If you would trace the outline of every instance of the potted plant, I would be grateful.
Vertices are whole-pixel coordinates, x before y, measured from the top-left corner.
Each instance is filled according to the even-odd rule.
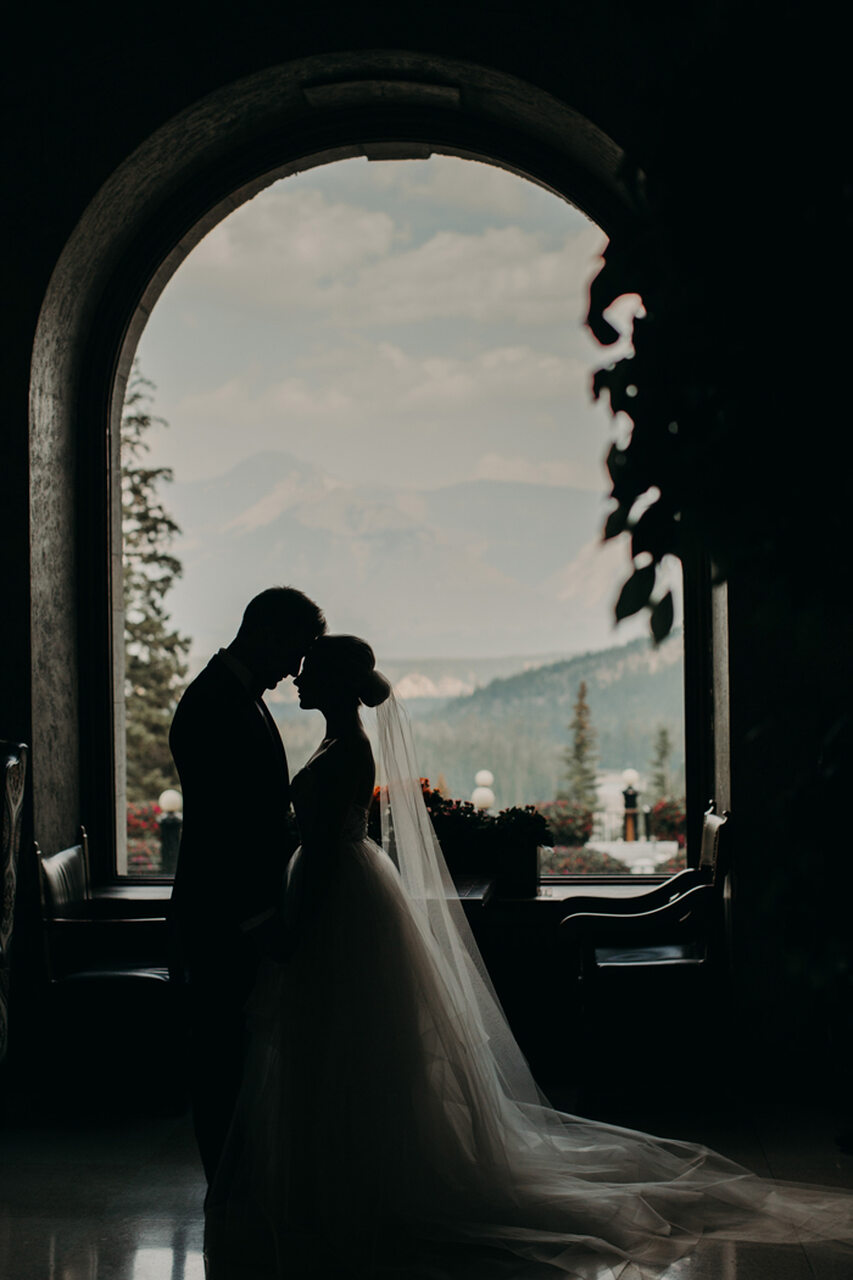
[[[494,815],[478,810],[471,802],[447,798],[431,787],[428,779],[420,779],[424,800],[450,872],[454,878],[481,873],[495,877],[497,892],[504,896],[533,896],[538,886],[538,849],[548,838],[548,826],[544,817],[532,806],[508,808]],[[382,793],[378,787],[374,793],[369,828],[372,838],[380,839]]]

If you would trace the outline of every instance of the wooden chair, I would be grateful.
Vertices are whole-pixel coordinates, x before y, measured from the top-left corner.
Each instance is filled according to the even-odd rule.
[[[703,1025],[715,1019],[729,967],[723,907],[727,875],[725,835],[729,814],[716,815],[713,804],[705,814],[699,867],[682,871],[647,892],[624,898],[576,898],[560,924],[561,943],[580,985],[581,1038],[593,1045],[615,1044],[619,1035],[634,1034],[634,1044],[691,1039],[694,1050],[703,1038]]]
[[[574,898],[567,904],[567,911],[561,925],[580,915],[593,914],[608,917],[634,915],[652,911],[672,903],[693,888],[718,884],[725,872],[720,865],[720,847],[722,834],[729,815],[716,815],[713,800],[703,816],[702,839],[698,866],[685,869],[669,877],[662,883],[641,893],[622,897],[587,896]]]
[[[162,917],[117,918],[108,913],[115,905],[101,903],[92,896],[86,831],[82,829],[79,843],[52,855],[44,855],[36,845],[42,908],[47,994],[48,1058],[57,1046],[75,1045],[73,1068],[83,1089],[96,1100],[128,1101],[131,1097],[172,1111],[185,1103],[184,1036],[181,1027],[180,1001],[165,965],[147,963],[153,950],[166,950],[166,929]]]
[[[23,805],[28,755],[27,745],[0,740],[0,1063],[5,1059],[8,1049],[8,1018],[11,944],[12,940]]]
[[[87,832],[81,827],[80,843],[51,855],[45,855],[36,843],[44,936],[46,970],[49,983],[98,981],[109,979],[128,981],[169,982],[168,967],[145,963],[144,956],[150,945],[152,926],[163,924],[158,917],[115,918],[92,895]]]

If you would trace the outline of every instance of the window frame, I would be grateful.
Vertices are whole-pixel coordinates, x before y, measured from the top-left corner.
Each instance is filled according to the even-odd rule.
[[[698,868],[701,851],[702,817],[713,800],[719,811],[729,807],[727,736],[728,712],[726,587],[715,583],[712,566],[707,555],[697,550],[682,563],[683,601],[683,680],[686,834],[686,868]],[[668,877],[664,874],[563,874],[545,873],[539,877],[539,885],[553,887],[564,886],[573,891],[583,886],[650,886],[664,882]]]
[[[112,694],[108,715],[111,773],[92,749],[84,777],[101,780],[88,788],[83,810],[95,816],[92,825],[96,845],[104,849],[103,833],[112,832],[110,862],[102,856],[95,862],[97,883],[114,891],[124,887],[171,886],[173,876],[120,872],[119,852],[126,839],[124,656],[124,631],[120,424],[127,379],[116,379],[112,390],[112,424],[101,458],[105,482],[99,505],[93,491],[92,451],[88,468],[82,466],[81,509],[91,515],[81,530],[88,543],[104,526],[96,520],[98,506],[109,515],[106,534],[109,556],[88,558],[85,591],[106,590],[110,601],[107,644],[112,655]],[[727,784],[720,778],[729,760],[724,745],[727,714],[725,586],[714,585],[712,564],[704,553],[698,551],[683,563],[683,657],[685,796],[687,819],[686,867],[698,866],[701,844],[702,816],[712,799],[720,809],[729,807]],[[576,890],[583,886],[651,886],[667,879],[663,874],[544,874],[538,877],[538,885]],[[92,745],[104,713],[104,691],[90,666],[88,673],[91,684],[81,682],[81,739]],[[114,805],[104,804],[104,794],[114,797]],[[81,654],[88,649],[81,636]]]
[[[330,83],[342,77],[339,55],[327,74],[331,91],[313,99],[302,90],[282,109],[280,68],[274,69],[262,111],[255,96],[247,121],[221,135],[200,131],[197,155],[188,151],[186,125],[177,117],[152,136],[110,178],[84,214],[59,261],[43,305],[34,355],[32,464],[39,483],[62,485],[73,475],[73,510],[62,512],[54,542],[67,523],[71,537],[73,569],[71,620],[51,597],[48,571],[36,573],[41,613],[35,657],[37,667],[51,655],[51,627],[62,627],[59,648],[68,665],[69,697],[62,696],[76,718],[76,743],[67,731],[69,758],[61,796],[55,802],[50,795],[63,770],[55,751],[34,793],[37,813],[49,811],[50,827],[58,832],[73,814],[89,831],[94,886],[109,891],[172,883],[168,877],[120,876],[116,860],[118,814],[124,815],[123,639],[120,529],[120,419],[133,353],[156,300],[183,259],[226,214],[281,177],[345,157],[400,158],[437,153],[481,160],[525,177],[580,208],[611,237],[635,234],[640,216],[621,177],[619,148],[591,122],[544,94],[542,111],[521,110],[513,77],[493,77],[484,106],[475,95],[425,95],[415,76],[409,84],[395,62],[396,101],[378,101],[370,79],[345,80],[339,102]],[[481,68],[449,64],[442,74],[463,89],[480,82]],[[287,69],[295,84],[317,82],[318,64]],[[57,444],[69,451],[62,464],[52,457]],[[526,103],[544,92],[528,85]],[[242,90],[236,85],[220,91],[223,99]],[[282,133],[282,110],[293,125]],[[249,130],[250,146],[238,129]]]

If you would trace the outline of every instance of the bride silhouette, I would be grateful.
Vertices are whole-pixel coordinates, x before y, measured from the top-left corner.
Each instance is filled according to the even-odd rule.
[[[425,809],[408,722],[365,641],[349,636],[325,636],[313,643],[296,682],[302,708],[320,708],[327,734],[291,786],[303,842],[290,864],[281,904],[281,956],[263,966],[249,1003],[250,1043],[238,1106],[207,1206],[205,1246],[210,1280],[314,1274],[447,1275],[461,1260],[466,1275],[561,1276],[598,1280],[654,1275],[692,1250],[700,1238],[777,1243],[824,1239],[853,1246],[853,1197],[845,1192],[766,1181],[702,1146],[652,1136],[557,1112],[539,1091],[507,1024],[458,901]],[[366,836],[374,785],[374,757],[359,716],[359,705],[377,706],[383,818],[382,848]]]

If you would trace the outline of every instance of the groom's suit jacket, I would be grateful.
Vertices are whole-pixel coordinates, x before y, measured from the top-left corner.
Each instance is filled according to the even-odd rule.
[[[248,953],[247,938],[260,921],[270,916],[278,903],[283,873],[295,842],[289,819],[290,789],[285,751],[275,723],[260,696],[256,699],[225,659],[217,653],[185,691],[176,709],[169,738],[183,793],[183,829],[172,897],[172,920],[179,951],[178,962],[191,981],[221,980],[225,972],[244,969]]]

